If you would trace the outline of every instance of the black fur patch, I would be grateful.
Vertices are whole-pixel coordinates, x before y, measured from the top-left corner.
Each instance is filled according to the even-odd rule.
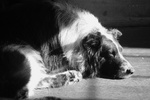
[[[16,96],[18,92],[19,91],[28,83],[30,75],[30,69],[27,61],[24,55],[23,55],[18,51],[19,49],[19,47],[16,47],[13,45],[6,47],[2,49],[0,49],[0,68],[1,66],[0,73],[0,97],[8,97],[12,98]],[[24,74],[25,73],[27,74]]]
[[[105,37],[106,36],[102,36],[101,54],[99,55],[102,57],[101,61],[101,65],[99,71],[97,72],[99,72],[98,76],[101,77],[106,78],[110,78],[114,79],[119,77],[118,74],[118,73],[120,69],[120,67],[123,62],[119,57],[118,54],[119,50],[118,52],[117,48],[113,42]]]
[[[85,58],[85,67],[86,65],[85,70],[84,74],[83,72],[83,77],[87,78],[88,77],[95,77],[97,75],[99,67],[100,67],[100,63],[101,57],[100,58],[101,45],[102,41],[99,31],[98,33],[94,33],[90,34],[86,37],[83,39],[82,43],[84,51],[83,54]]]

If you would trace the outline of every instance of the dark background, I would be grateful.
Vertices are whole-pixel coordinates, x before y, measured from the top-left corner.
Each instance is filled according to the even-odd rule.
[[[136,47],[149,48],[150,46],[150,0],[70,0],[79,6],[83,8],[87,9],[90,11],[99,18],[101,23],[106,27],[114,28],[118,28],[123,34],[120,40],[121,45],[128,47]]]
[[[110,28],[118,28],[123,34],[123,35],[119,40],[121,44],[122,45],[128,47],[136,47],[149,48],[150,46],[150,0],[66,0],[80,7],[88,10],[98,17],[103,26]],[[30,1],[32,0],[1,0],[0,3],[0,10],[3,10],[18,2]],[[36,1],[38,0],[33,0]]]

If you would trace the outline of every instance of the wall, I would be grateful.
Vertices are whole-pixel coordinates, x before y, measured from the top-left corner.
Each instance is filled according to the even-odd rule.
[[[111,26],[145,26],[150,25],[150,0],[70,0],[68,1],[72,2],[80,7],[84,8],[89,10],[97,16],[98,16],[101,22],[106,25]]]
[[[111,27],[118,28],[123,34],[119,41],[123,46],[132,47],[139,47],[150,48],[150,0],[67,0],[77,5],[82,8],[89,10],[100,19],[100,21],[103,25],[107,27]]]

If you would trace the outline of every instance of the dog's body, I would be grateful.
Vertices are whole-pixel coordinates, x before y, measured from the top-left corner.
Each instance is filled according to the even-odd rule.
[[[97,77],[114,78],[125,78],[131,75],[134,70],[128,61],[123,57],[121,53],[122,49],[121,45],[117,41],[117,37],[122,34],[116,29],[109,30],[102,26],[96,17],[92,14],[87,11],[76,8],[69,5],[65,3],[47,2],[33,3],[29,3],[19,4],[14,6],[10,10],[3,12],[0,21],[1,25],[0,50],[0,96],[14,98],[18,95],[22,95],[26,93],[21,90],[27,90],[28,92],[27,97],[31,97],[34,93],[32,92],[36,89],[49,88],[53,88],[62,86],[74,83],[79,81],[83,78]]]

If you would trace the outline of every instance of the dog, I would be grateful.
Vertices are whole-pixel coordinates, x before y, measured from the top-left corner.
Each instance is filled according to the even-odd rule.
[[[100,77],[114,79],[121,79],[130,77],[133,73],[134,69],[130,63],[123,57],[122,52],[123,48],[122,47],[117,40],[122,34],[119,30],[115,29],[108,29],[101,25],[101,24],[97,17],[96,17],[88,11],[78,8],[66,3],[51,1],[42,1],[40,2],[30,2],[18,3],[2,12],[1,13],[0,22],[1,24],[0,33],[1,31],[0,44],[0,96],[5,97],[18,99],[23,98],[31,98],[34,94],[34,90],[38,89],[49,88],[55,88],[72,84],[80,81],[87,78]]]

